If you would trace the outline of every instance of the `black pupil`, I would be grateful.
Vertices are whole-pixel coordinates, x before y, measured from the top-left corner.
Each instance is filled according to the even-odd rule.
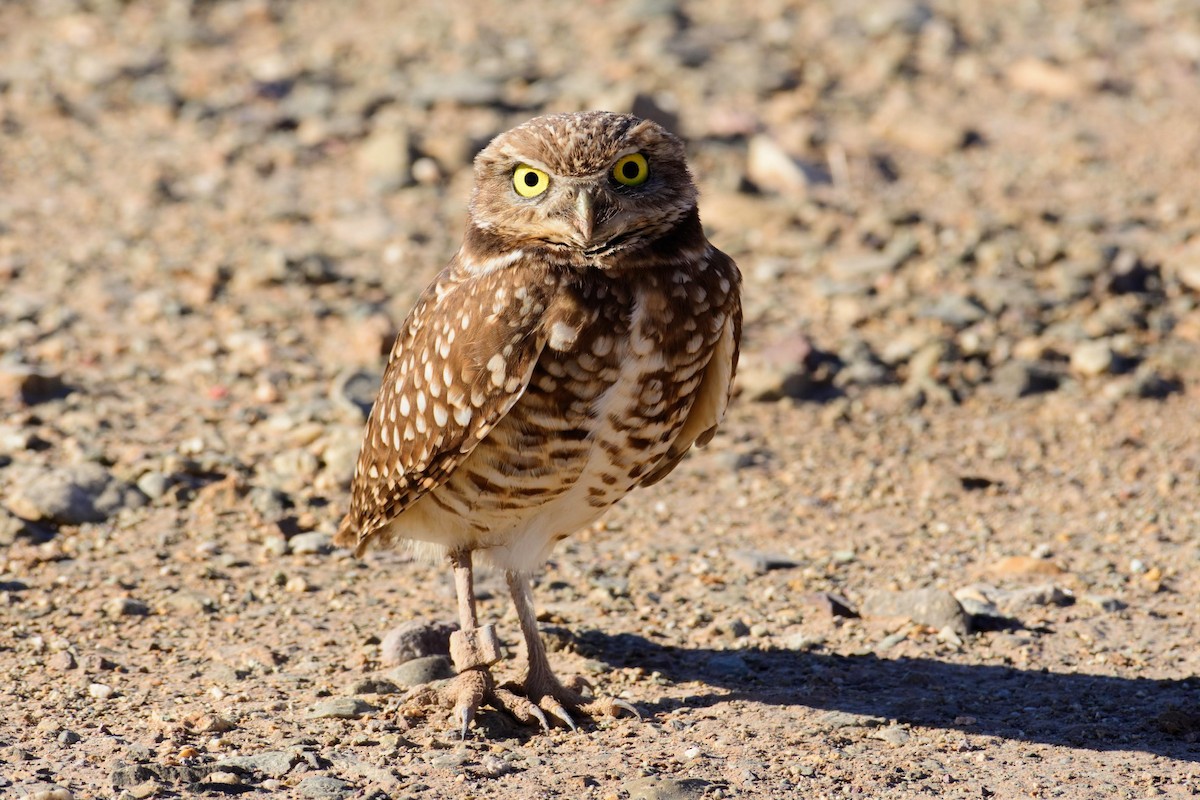
[[[622,175],[627,179],[632,180],[637,178],[640,172],[640,168],[636,162],[632,161],[628,161],[622,165]]]
[[[539,182],[539,178],[537,174],[531,171],[524,174],[524,181],[527,187],[536,187]]]

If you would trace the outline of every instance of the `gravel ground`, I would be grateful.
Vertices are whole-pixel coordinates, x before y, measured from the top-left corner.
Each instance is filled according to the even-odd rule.
[[[717,0],[509,4],[501,15],[481,3],[9,1],[0,4],[0,616],[0,795],[46,799],[216,796],[682,799],[744,797],[1190,797],[1200,792],[1200,163],[1200,14],[1192,0],[1030,3],[780,0],[731,6]],[[437,676],[454,598],[444,569],[389,552],[358,561],[328,543],[344,508],[362,421],[397,324],[458,244],[474,153],[490,136],[540,112],[596,107],[651,115],[689,139],[709,236],[743,267],[747,319],[739,397],[714,444],[561,548],[538,579],[537,596],[554,663],[637,705],[645,716],[537,735],[487,713],[475,739],[457,742],[449,717],[398,718],[405,686]],[[483,610],[511,649],[519,636],[499,578],[482,575]]]

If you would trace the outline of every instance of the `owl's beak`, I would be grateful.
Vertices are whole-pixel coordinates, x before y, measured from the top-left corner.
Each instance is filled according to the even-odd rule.
[[[580,189],[576,195],[575,202],[575,213],[573,221],[575,229],[579,234],[580,242],[585,245],[590,243],[594,227],[594,216],[593,199],[590,193],[585,189]]]

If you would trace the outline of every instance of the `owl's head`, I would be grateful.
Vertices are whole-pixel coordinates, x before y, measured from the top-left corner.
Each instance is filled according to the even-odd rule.
[[[662,237],[695,212],[698,193],[687,168],[683,142],[656,123],[628,115],[596,111],[538,117],[496,137],[475,159],[475,186],[471,204],[471,223],[490,238],[513,248],[541,250],[570,263],[606,266],[614,255],[634,251]]]

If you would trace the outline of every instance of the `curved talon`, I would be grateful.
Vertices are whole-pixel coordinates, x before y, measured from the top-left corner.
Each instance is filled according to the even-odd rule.
[[[466,741],[469,734],[469,727],[474,715],[473,710],[468,706],[458,708],[458,713],[461,720],[461,726],[460,737],[462,741]]]
[[[550,725],[542,709],[534,705],[531,712],[531,714],[539,721],[542,731],[548,733],[550,730]]]
[[[568,711],[559,700],[551,695],[546,695],[541,699],[540,704],[541,709],[551,714],[558,720],[568,727],[573,732],[577,732],[578,729],[576,724]]]
[[[582,675],[573,675],[564,685],[564,687],[580,694],[594,694],[594,686],[587,678]]]
[[[412,712],[424,716],[430,706],[451,709],[462,739],[469,738],[471,725],[479,708],[494,695],[492,675],[485,669],[469,669],[444,682],[416,687],[402,698],[397,712],[401,717]]]
[[[543,731],[548,732],[550,728],[548,721],[541,708],[527,698],[511,690],[507,685],[493,689],[493,698],[499,706],[523,724],[529,724],[536,719]]]
[[[543,732],[549,732],[553,724],[560,724],[574,733],[580,729],[573,716],[580,714],[593,718],[605,717],[616,718],[626,714],[642,721],[642,715],[630,702],[608,697],[591,697],[580,693],[579,688],[591,689],[591,683],[582,678],[573,678],[561,683],[553,677],[498,686],[487,667],[476,667],[464,670],[448,681],[414,688],[401,698],[397,712],[400,717],[409,714],[425,715],[430,707],[451,708],[461,740],[465,741],[471,737],[471,727],[481,706],[488,705],[507,713],[523,725],[537,724]]]
[[[591,716],[608,716],[615,719],[620,716],[619,711],[623,711],[642,722],[642,717],[640,713],[631,703],[615,698],[602,698],[580,706],[580,710]]]
[[[640,722],[642,719],[640,712],[631,704],[625,701],[617,699],[612,699],[611,704],[614,708],[623,710],[628,712]],[[614,717],[619,716],[614,713]]]

